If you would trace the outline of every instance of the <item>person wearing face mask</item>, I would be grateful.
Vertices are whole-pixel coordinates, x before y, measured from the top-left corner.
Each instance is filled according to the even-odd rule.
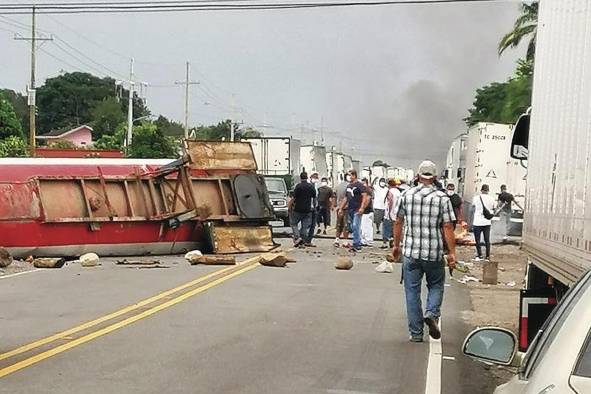
[[[327,233],[327,227],[330,226],[330,221],[331,211],[333,204],[333,192],[332,188],[328,184],[328,179],[324,177],[320,181],[320,186],[318,189],[318,215],[317,225],[318,223],[317,235],[322,232],[325,236]],[[324,227],[324,231],[320,227],[321,223]]]
[[[346,174],[344,178],[341,181],[336,187],[335,194],[337,206],[336,233],[334,244],[336,247],[340,247],[340,239],[347,240],[349,235],[349,224],[348,215],[346,209],[339,209],[337,208],[344,204],[346,207],[347,197],[347,189],[351,181],[350,175]]]
[[[373,185],[374,197],[374,202],[373,206],[374,210],[374,223],[377,229],[375,233],[380,234],[381,227],[384,220],[385,213],[386,207],[386,197],[388,190],[387,184],[385,178],[381,178]]]
[[[318,218],[318,200],[317,198],[313,200],[312,211],[312,222],[309,229],[308,240],[304,246],[311,247],[315,247],[315,245],[311,243],[314,236]],[[315,170],[310,176],[309,181],[312,185],[316,192],[316,196],[318,196],[318,190],[320,186],[319,178],[319,174]]]
[[[468,224],[464,221],[463,208],[463,201],[461,197],[455,192],[455,185],[452,183],[448,183],[446,187],[446,192],[449,197],[457,220],[453,221],[454,229],[458,223],[463,227],[466,228]]]
[[[361,228],[362,238],[362,246],[372,246],[374,239],[374,230],[373,226],[374,220],[374,215],[373,206],[375,199],[373,188],[371,187],[367,178],[363,178],[362,182],[364,185],[368,195],[368,203],[364,212],[362,216]]]

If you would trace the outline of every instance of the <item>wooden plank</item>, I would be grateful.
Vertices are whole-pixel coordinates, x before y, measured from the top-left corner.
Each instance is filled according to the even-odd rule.
[[[93,215],[92,210],[90,206],[89,197],[86,188],[85,180],[84,179],[80,179],[80,184],[82,191],[83,196],[88,215],[89,218],[93,218]]]
[[[161,198],[162,198],[165,211],[165,212],[172,213],[174,212],[170,210],[170,208],[169,203],[168,203],[164,189],[163,182],[161,182],[158,186],[158,188],[160,192]]]
[[[105,201],[105,205],[106,205],[110,215],[110,217],[114,217],[118,215],[117,214],[116,212],[113,208],[110,202],[107,189],[106,188],[106,183],[102,171],[100,167],[97,167],[100,176],[99,177],[101,186],[103,190]]]
[[[145,209],[146,215],[146,217],[149,217],[153,215],[148,206],[148,204],[146,200],[146,197],[142,182],[142,179],[140,174],[139,169],[136,169],[136,175],[137,181],[138,193],[141,197],[141,202],[142,200]]]
[[[134,217],[136,216],[132,201],[131,196],[129,189],[128,182],[127,180],[124,180],[124,188],[126,199],[129,215],[125,215],[128,216]]]
[[[229,210],[228,205],[226,200],[226,196],[224,190],[223,183],[221,179],[218,179],[218,182],[220,194],[223,203],[224,211],[225,215],[229,215]]]
[[[160,209],[157,203],[155,187],[152,178],[148,178],[147,180],[150,194],[152,202],[152,206],[156,215],[160,215],[161,213]]]

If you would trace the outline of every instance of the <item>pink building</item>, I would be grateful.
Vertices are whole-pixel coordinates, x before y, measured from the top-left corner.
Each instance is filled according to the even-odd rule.
[[[58,130],[52,131],[46,134],[36,136],[36,139],[43,141],[48,145],[55,142],[62,141],[68,141],[72,143],[77,147],[90,147],[92,144],[92,133],[93,129],[89,126],[85,125],[82,125],[74,129],[68,130]]]

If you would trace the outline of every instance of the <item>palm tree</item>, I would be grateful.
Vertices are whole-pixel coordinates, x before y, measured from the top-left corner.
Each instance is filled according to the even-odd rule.
[[[538,1],[535,1],[529,4],[523,3],[520,5],[521,10],[521,14],[516,21],[514,25],[513,30],[506,34],[501,40],[498,47],[499,56],[507,49],[517,47],[523,39],[529,36],[529,41],[526,58],[528,61],[532,61],[534,57],[537,30],[538,8]]]

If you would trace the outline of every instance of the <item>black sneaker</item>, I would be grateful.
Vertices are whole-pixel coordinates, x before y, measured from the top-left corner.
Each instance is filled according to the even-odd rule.
[[[424,320],[425,324],[428,326],[429,330],[429,335],[434,339],[440,339],[441,337],[441,332],[438,323],[438,319],[430,317],[425,317]]]
[[[318,229],[317,230],[316,234],[319,235],[320,234],[322,230],[320,228]]]
[[[327,235],[327,231],[325,229],[323,232],[323,235]]]

